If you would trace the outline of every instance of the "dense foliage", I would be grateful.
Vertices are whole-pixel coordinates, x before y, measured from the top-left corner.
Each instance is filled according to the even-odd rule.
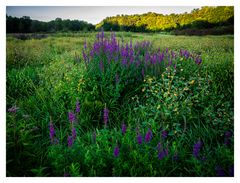
[[[23,41],[11,37],[7,37],[7,176],[233,176],[234,172],[233,93],[233,36],[180,37],[156,34],[109,33],[102,32],[97,34],[90,33],[70,34],[63,37],[62,34],[39,40],[34,39]]]
[[[200,9],[194,9],[191,13],[175,14],[166,15],[154,13],[150,12],[145,14],[139,15],[138,14],[134,15],[119,15],[112,17],[107,17],[95,27],[98,28],[104,28],[104,30],[123,31],[143,32],[148,31],[167,31],[177,29],[182,29],[193,28],[197,29],[210,28],[226,25],[233,25],[234,9],[233,7],[220,6],[216,7],[203,7]]]
[[[91,24],[84,21],[75,20],[71,20],[67,19],[68,20],[62,20],[61,18],[57,18],[54,20],[47,22],[40,21],[36,20],[32,20],[29,16],[24,16],[20,18],[10,16],[6,16],[6,29],[7,33],[26,33],[45,32],[54,32],[65,31],[63,32],[70,31],[91,31],[95,30],[95,26]]]

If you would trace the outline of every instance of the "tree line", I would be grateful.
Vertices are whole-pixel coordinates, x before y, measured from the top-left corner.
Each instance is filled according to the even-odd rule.
[[[92,31],[102,29],[105,31],[120,31],[143,32],[150,32],[173,31],[180,31],[192,29],[196,30],[205,29],[211,29],[213,30],[217,27],[224,27],[220,32],[227,30],[227,33],[233,33],[234,17],[234,6],[218,6],[216,7],[203,7],[199,9],[193,9],[190,13],[174,14],[174,13],[167,15],[159,14],[151,12],[139,15],[140,14],[130,15],[120,15],[104,18],[99,24],[95,25],[89,23],[85,21],[75,20],[63,20],[60,18],[47,22],[32,20],[29,16],[24,16],[20,18],[9,16],[7,14],[6,21],[7,33],[25,33],[48,32],[53,32],[82,31]]]
[[[6,16],[6,29],[7,33],[26,33],[47,32],[56,32],[63,31],[61,32],[74,31],[91,31],[95,30],[95,26],[94,25],[84,21],[76,20],[72,20],[66,19],[68,20],[62,20],[61,18],[57,18],[54,20],[47,22],[40,21],[36,20],[32,20],[29,16],[24,16],[20,18],[10,16]]]
[[[221,26],[226,26],[233,25],[234,21],[234,7],[224,6],[219,6],[217,7],[203,7],[200,9],[194,9],[190,13],[174,14],[174,13],[167,15],[159,14],[151,12],[139,15],[140,14],[130,15],[119,15],[111,17],[106,18],[96,25],[96,29],[100,29],[102,28],[106,31],[110,30],[117,31],[122,31],[145,32],[151,32],[166,31],[188,29],[206,29]]]

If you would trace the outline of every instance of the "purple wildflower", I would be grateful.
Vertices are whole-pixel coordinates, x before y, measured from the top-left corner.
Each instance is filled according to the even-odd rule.
[[[165,157],[168,156],[168,149],[161,150],[161,143],[159,142],[157,147],[158,155],[158,159],[161,160]]]
[[[103,116],[105,127],[107,126],[107,123],[109,119],[109,110],[105,107],[103,111],[104,115],[103,113]]]
[[[137,140],[138,144],[142,144],[142,135],[139,133],[137,136]]]
[[[50,129],[50,136],[51,142],[53,145],[54,141],[55,130],[52,122],[50,122],[49,131]]]
[[[70,122],[74,122],[75,121],[75,117],[74,113],[70,112],[69,111],[68,116]]]
[[[72,130],[72,135],[73,139],[76,139],[76,128],[73,127]]]
[[[124,122],[122,124],[122,134],[124,135],[126,132],[126,126]]]
[[[222,177],[225,176],[224,169],[223,171],[222,167],[218,166],[216,166],[215,171],[216,169],[216,174],[218,177]]]
[[[80,104],[78,100],[76,103],[76,113],[79,113],[80,111]]]
[[[100,38],[100,33],[98,31],[98,34],[96,35],[98,42]]]
[[[114,156],[117,157],[118,157],[119,153],[119,149],[118,144],[114,149]]]
[[[152,133],[151,129],[148,129],[148,131],[145,136],[145,142],[150,142],[152,137]]]
[[[200,149],[202,145],[202,144],[200,140],[194,145],[193,152],[193,156],[197,159],[199,155]]]
[[[159,153],[158,151],[158,159],[161,160],[165,157],[165,152],[164,151],[160,151]]]
[[[73,140],[72,136],[68,136],[68,147],[71,147],[73,144]]]
[[[162,132],[162,137],[163,139],[167,138],[168,134],[169,133],[165,130],[163,131]]]
[[[82,55],[85,62],[85,64],[87,60],[87,56],[85,52],[83,51],[82,50]]]
[[[198,57],[196,57],[196,62],[195,60],[196,64],[200,65],[202,62],[202,57],[201,59],[198,55]]]
[[[168,53],[169,49],[170,48],[166,48],[166,53]]]

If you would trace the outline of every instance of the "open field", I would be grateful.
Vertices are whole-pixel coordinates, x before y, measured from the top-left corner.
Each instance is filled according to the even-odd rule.
[[[234,36],[230,35],[218,36],[177,36],[148,33],[133,33],[119,32],[115,34],[99,32],[101,33],[65,33],[51,34],[43,39],[34,39],[22,40],[7,36],[7,97],[7,133],[7,176],[233,176],[234,156],[233,130],[234,126],[234,90]]]

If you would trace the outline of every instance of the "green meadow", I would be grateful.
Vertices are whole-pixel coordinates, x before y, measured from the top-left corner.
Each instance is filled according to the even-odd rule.
[[[206,177],[225,176],[233,176],[234,156],[234,35],[216,36],[178,36],[155,33],[138,33],[118,32],[114,34],[110,32],[83,33],[64,33],[48,34],[44,39],[29,39],[23,40],[15,38],[12,33],[7,35],[6,66],[7,70],[6,77],[6,132],[7,176],[77,176],[111,177],[126,176],[155,176],[159,177],[200,176]]]

